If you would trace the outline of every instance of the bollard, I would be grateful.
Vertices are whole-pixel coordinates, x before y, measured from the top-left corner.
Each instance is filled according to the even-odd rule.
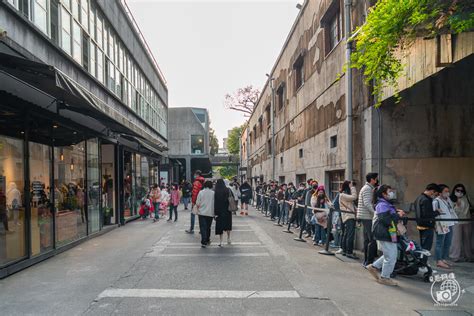
[[[335,209],[331,207],[329,211],[329,215],[328,216],[326,233],[327,237],[326,238],[326,242],[325,249],[318,252],[319,254],[326,255],[335,255],[335,253],[331,252],[329,249],[329,245],[330,233],[332,229],[332,217],[334,210]]]

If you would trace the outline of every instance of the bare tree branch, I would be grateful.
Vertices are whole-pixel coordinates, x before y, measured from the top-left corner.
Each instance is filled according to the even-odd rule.
[[[253,112],[254,109],[257,104],[260,94],[260,90],[255,88],[251,85],[245,87],[237,89],[233,94],[225,94],[224,104],[225,108],[232,110],[238,111],[239,112],[243,112],[246,117],[250,116]]]

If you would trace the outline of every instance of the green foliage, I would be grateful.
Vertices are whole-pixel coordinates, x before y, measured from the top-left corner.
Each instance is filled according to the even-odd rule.
[[[219,145],[217,137],[215,134],[215,133],[214,129],[210,128],[209,135],[210,153],[212,155],[214,155],[218,153]]]
[[[240,142],[241,134],[244,129],[244,125],[236,127],[234,127],[229,133],[227,143],[227,148],[230,154],[234,155],[238,155],[240,152]]]
[[[363,70],[367,84],[374,84],[374,95],[380,98],[384,87],[389,86],[397,88],[397,81],[404,68],[398,54],[409,47],[417,36],[434,36],[444,33],[458,33],[474,29],[474,1],[470,0],[380,0],[369,11],[366,23],[357,29],[353,38],[356,43],[356,47],[351,56],[351,67]],[[376,106],[380,106],[380,102]]]
[[[232,179],[237,176],[238,170],[237,171],[237,166],[233,165],[229,165],[231,166],[223,166],[215,167],[215,171],[214,169],[212,174],[217,175],[217,172],[220,176],[220,177],[231,180]]]

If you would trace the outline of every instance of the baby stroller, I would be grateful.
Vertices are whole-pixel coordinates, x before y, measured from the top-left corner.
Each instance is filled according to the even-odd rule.
[[[433,271],[428,264],[428,259],[432,254],[428,251],[423,249],[414,241],[409,239],[404,235],[399,236],[398,245],[398,255],[396,265],[391,277],[395,277],[397,275],[417,275],[421,268],[423,272],[423,279],[425,282],[429,282]]]

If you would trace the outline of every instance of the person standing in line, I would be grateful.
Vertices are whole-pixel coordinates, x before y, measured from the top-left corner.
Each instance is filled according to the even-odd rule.
[[[189,230],[186,230],[186,233],[190,233],[190,234],[194,233],[195,219],[195,212],[194,208],[196,204],[197,198],[199,193],[203,187],[204,179],[201,175],[201,171],[200,170],[196,170],[195,175],[195,179],[193,183],[192,193],[191,197],[192,205],[192,213],[191,211],[190,217],[191,221]],[[212,181],[211,184],[212,186]]]
[[[417,229],[420,235],[420,244],[421,248],[430,251],[433,245],[434,237],[435,217],[439,215],[437,211],[433,209],[433,201],[436,197],[439,192],[439,187],[436,183],[432,183],[427,185],[423,193],[418,196],[414,203],[414,207],[416,215]]]
[[[395,195],[390,186],[386,185],[382,185],[376,189],[374,199],[376,201],[375,214],[376,214],[373,225],[374,238],[381,244],[383,255],[372,264],[367,265],[367,269],[371,275],[375,278],[378,283],[391,286],[396,286],[399,284],[391,279],[391,275],[395,267],[398,252],[397,245],[398,238],[396,226],[399,220],[399,218],[405,216],[404,210],[397,210],[391,202],[394,199]],[[381,271],[380,278],[377,272]]]
[[[203,188],[197,195],[195,207],[196,205],[197,214],[199,217],[199,223],[201,238],[201,247],[206,249],[206,246],[210,245],[210,237],[211,231],[212,221],[215,215],[214,212],[214,204],[215,194],[212,189],[213,185],[211,181],[205,181]]]
[[[188,211],[188,206],[191,200],[191,198],[192,186],[189,181],[185,180],[182,186],[182,200],[186,211],[187,209]]]
[[[227,244],[231,244],[232,218],[232,214],[229,210],[229,198],[232,194],[222,179],[218,179],[215,186],[214,203],[214,210],[216,222],[215,229],[215,234],[219,236],[220,240],[219,245],[220,248],[222,245],[223,237],[223,233],[226,232],[227,234]]]
[[[152,189],[150,193],[151,198],[154,208],[154,222],[159,221],[159,213],[161,198],[161,191],[157,183],[154,183]]]
[[[311,179],[307,181],[308,185],[308,187],[305,191],[305,203],[303,203],[307,206],[306,210],[306,213],[303,219],[303,222],[302,229],[306,231],[307,235],[305,237],[307,238],[311,238],[313,229],[316,228],[311,223],[311,219],[313,215],[313,211],[308,207],[312,206],[311,200],[314,194],[316,194],[317,196],[318,182],[316,181]]]
[[[462,221],[454,226],[453,238],[450,251],[450,257],[453,262],[466,261],[470,262],[473,261],[473,257],[471,247],[471,241],[472,231],[471,222],[466,221]],[[454,211],[459,219],[471,219],[470,209],[471,205],[465,186],[462,184],[456,184],[453,189],[451,196],[451,199],[454,203]]]
[[[169,212],[169,219],[166,221],[170,222],[172,220],[173,216],[173,211],[175,215],[174,223],[178,220],[178,208],[180,199],[179,194],[179,192],[177,184],[172,184],[171,187],[170,199]]]
[[[369,264],[373,263],[374,260],[377,254],[377,244],[373,236],[372,227],[372,222],[374,217],[375,211],[374,207],[373,202],[374,191],[378,184],[378,173],[368,173],[366,176],[366,183],[359,192],[357,213],[357,217],[361,222],[363,226],[364,236],[364,261],[363,265],[366,266]]]
[[[248,182],[246,180],[240,187],[241,208],[240,216],[241,215],[248,215],[248,206],[252,198],[252,189]]]
[[[343,255],[353,259],[358,259],[353,253],[355,232],[356,220],[355,216],[356,214],[356,209],[354,204],[357,199],[357,193],[356,189],[354,185],[351,181],[346,180],[342,185],[340,190],[339,197],[339,207],[341,211],[345,211],[343,213],[341,212],[342,227],[343,234],[342,236],[341,249],[336,252]],[[344,213],[349,211],[351,213]]]
[[[451,266],[447,261],[449,257],[449,252],[451,245],[453,234],[453,228],[456,223],[457,216],[454,210],[454,205],[450,198],[450,191],[448,186],[443,184],[439,184],[440,194],[433,202],[433,209],[435,210],[440,214],[436,217],[446,221],[436,221],[435,224],[436,240],[435,251],[435,255],[437,262],[437,267],[450,270]]]
[[[311,201],[311,205],[316,208],[321,209],[326,209],[326,212],[314,212],[313,218],[314,228],[313,245],[323,246],[327,241],[328,237],[326,233],[327,225],[327,216],[329,212],[330,202],[326,195],[325,191],[324,186],[320,186],[313,195]]]
[[[305,216],[304,211],[304,207],[298,206],[300,205],[304,205],[305,195],[305,183],[301,182],[297,191],[296,190],[291,199],[296,200],[297,205],[293,211],[292,214],[290,221],[291,225],[295,221],[297,221],[297,227],[300,227],[302,230],[302,226],[304,226],[303,221],[305,221],[304,216]]]

